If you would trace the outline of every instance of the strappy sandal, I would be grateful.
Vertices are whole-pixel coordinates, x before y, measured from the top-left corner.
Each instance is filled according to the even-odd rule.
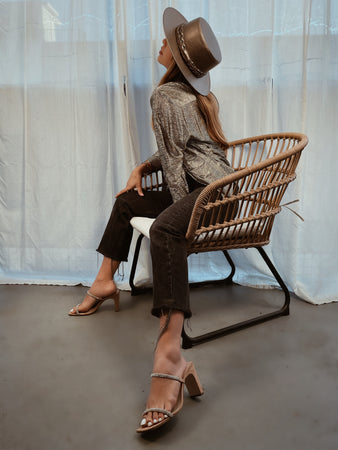
[[[159,373],[152,373],[150,377],[155,377],[177,381],[181,384],[176,404],[171,412],[161,408],[148,408],[143,412],[143,416],[150,412],[155,412],[162,413],[164,417],[162,420],[155,423],[149,422],[147,424],[146,418],[143,418],[140,424],[141,425],[136,431],[140,433],[151,431],[156,429],[165,424],[179,412],[182,408],[184,399],[183,392],[185,384],[191,397],[201,396],[204,392],[199,380],[193,362],[188,362],[181,378],[171,375]]]
[[[114,308],[115,312],[119,312],[119,298],[120,292],[118,288],[115,293],[110,295],[106,297],[98,297],[94,295],[88,290],[87,293],[89,296],[96,300],[96,301],[92,307],[88,310],[84,312],[80,312],[78,308],[80,304],[77,305],[69,311],[68,315],[73,316],[83,316],[90,315],[96,312],[103,302],[109,299],[115,300],[114,301]]]

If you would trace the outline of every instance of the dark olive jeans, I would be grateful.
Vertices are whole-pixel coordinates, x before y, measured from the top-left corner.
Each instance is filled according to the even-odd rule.
[[[172,310],[178,310],[183,312],[186,318],[191,316],[189,297],[188,270],[187,261],[187,243],[185,237],[193,207],[198,196],[203,188],[201,185],[180,200],[173,203],[169,191],[144,191],[144,197],[138,195],[136,191],[127,192],[117,198],[108,223],[97,251],[110,258],[117,261],[127,261],[133,230],[129,220],[133,217],[138,216],[156,218],[150,230],[150,244],[153,272],[153,303],[152,314],[159,317],[163,311]]]

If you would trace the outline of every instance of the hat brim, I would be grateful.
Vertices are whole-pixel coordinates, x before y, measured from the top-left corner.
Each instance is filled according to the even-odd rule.
[[[164,32],[174,59],[180,70],[185,78],[192,87],[198,92],[202,95],[207,96],[210,92],[210,76],[208,72],[204,77],[198,78],[190,71],[185,62],[181,56],[180,51],[177,45],[176,39],[175,30],[177,26],[183,23],[188,23],[184,16],[178,12],[175,8],[169,7],[165,9],[163,16],[163,24]]]

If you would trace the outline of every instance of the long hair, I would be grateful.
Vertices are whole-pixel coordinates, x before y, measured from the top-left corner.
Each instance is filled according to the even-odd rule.
[[[219,104],[214,94],[211,92],[206,96],[201,95],[193,88],[194,93],[196,96],[199,109],[205,121],[208,133],[212,140],[218,143],[224,150],[228,148],[229,144],[223,132],[219,117]],[[178,67],[175,61],[173,61],[160,81],[158,85],[159,86],[172,81],[180,81],[188,84]]]

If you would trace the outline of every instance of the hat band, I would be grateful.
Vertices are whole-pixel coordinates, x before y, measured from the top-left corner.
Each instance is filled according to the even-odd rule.
[[[186,48],[186,44],[185,44],[183,28],[184,24],[180,24],[175,30],[176,40],[180,53],[186,64],[192,73],[198,78],[200,78],[206,75],[206,72],[202,72],[195,64],[191,59],[188,52]]]

